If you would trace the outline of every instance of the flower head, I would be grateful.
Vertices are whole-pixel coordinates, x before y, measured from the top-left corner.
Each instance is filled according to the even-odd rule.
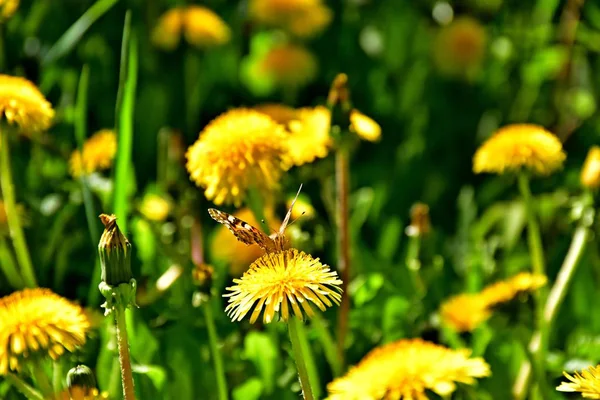
[[[456,390],[456,383],[475,384],[475,378],[490,376],[489,365],[481,358],[470,358],[470,349],[452,350],[442,346],[419,339],[407,339],[384,345],[373,350],[362,359],[359,364],[351,368],[346,375],[331,382],[327,387],[330,400],[373,400],[386,399],[391,400],[410,399],[427,400],[426,390],[430,390],[443,397],[448,396]]]
[[[288,123],[288,151],[294,165],[298,166],[312,162],[317,158],[323,158],[327,156],[332,143],[329,133],[330,131],[331,113],[326,107],[320,106],[313,108],[302,108],[297,111],[297,118]]]
[[[132,278],[131,267],[131,244],[127,238],[123,235],[118,226],[116,221],[117,219],[115,215],[100,214],[100,218],[105,228],[99,242],[98,248],[102,270],[102,281],[110,285],[116,285],[129,283]]]
[[[223,114],[211,122],[200,134],[199,138],[187,151],[187,169],[192,180],[199,186],[205,188],[205,196],[218,205],[225,203],[240,205],[250,187],[255,187],[264,192],[268,192],[276,187],[283,170],[289,167],[286,143],[285,128],[266,115],[254,110],[244,109],[234,109]]]
[[[561,167],[566,157],[561,143],[556,136],[539,126],[531,124],[512,124],[500,129],[484,143],[479,148],[475,154],[473,161],[473,169],[475,173],[489,172],[501,174],[505,172],[527,168],[539,174],[548,174]]]
[[[5,120],[12,125],[17,125],[23,134],[32,134],[47,130],[49,128],[54,117],[54,111],[51,105],[40,92],[36,86],[31,82],[24,78],[5,75],[0,75],[0,118]]]
[[[580,392],[583,398],[600,399],[600,365],[595,367],[591,366],[586,370],[584,370],[580,373],[575,371],[574,375],[570,375],[563,371],[564,376],[571,382],[563,382],[555,389],[562,392]]]
[[[185,18],[184,35],[188,43],[199,48],[204,48],[218,46],[227,43],[230,39],[231,33],[229,28],[225,22],[215,13],[211,10],[202,6],[189,6],[184,14]]]
[[[461,294],[451,297],[443,303],[440,309],[440,315],[445,324],[460,332],[472,331],[491,316],[495,306],[510,301],[522,293],[534,291],[546,284],[547,280],[546,276],[522,272],[506,280],[497,282],[488,286],[478,293]]]
[[[446,27],[442,28],[437,37],[434,48],[434,59],[440,71],[449,75],[461,75],[476,70],[480,65],[485,55],[486,43],[486,35],[485,28],[475,19],[468,17],[458,18]]]
[[[186,8],[174,8],[164,13],[160,18],[152,33],[152,41],[155,46],[164,50],[170,51],[175,49],[179,44],[182,32],[188,44],[200,48],[206,48],[218,46],[227,43],[230,39],[231,34],[230,29],[224,21],[215,13],[211,10],[203,6],[197,6],[193,5]]]
[[[77,177],[84,175],[90,174],[97,171],[109,169],[111,167],[117,151],[117,139],[113,130],[108,129],[104,129],[97,132],[93,135],[84,143],[82,151],[76,150],[72,153],[69,164],[72,176]]]
[[[274,47],[265,54],[260,64],[261,71],[269,77],[276,84],[281,86],[302,87],[314,80],[317,74],[318,66],[317,60],[312,53],[303,47],[291,44],[282,44]]]
[[[0,0],[0,22],[1,22],[8,19],[14,15],[19,6],[20,0]]]
[[[148,194],[145,195],[139,208],[142,215],[149,220],[154,221],[164,221],[168,217],[171,207],[169,201],[163,197],[156,194]]]
[[[235,285],[226,289],[231,292],[223,296],[229,297],[229,304],[226,309],[233,321],[239,321],[254,307],[249,322],[254,323],[262,311],[264,323],[270,323],[277,312],[285,322],[290,316],[290,305],[296,318],[303,319],[303,313],[310,317],[315,313],[309,303],[311,302],[323,311],[328,307],[341,302],[341,282],[338,278],[337,273],[310,256],[295,249],[290,249],[273,253],[268,253],[254,262],[241,278],[234,280]]]
[[[256,245],[247,245],[240,241],[229,231],[225,225],[219,225],[211,242],[211,254],[218,260],[227,263],[231,275],[235,276],[239,276],[248,269],[248,266],[265,253]],[[248,223],[253,226],[260,226],[251,210],[246,207],[233,214],[234,216]],[[266,208],[265,214],[268,221],[276,227],[281,223],[273,215],[272,209]]]
[[[295,35],[301,37],[310,37],[322,31],[330,22],[333,16],[331,10],[324,5],[321,0],[251,0],[249,6],[249,11],[252,18],[258,22],[270,26],[282,28]]]
[[[358,135],[361,139],[369,141],[374,142],[379,140],[381,136],[381,128],[378,123],[371,118],[363,114],[357,110],[353,109],[350,114],[350,122],[351,124],[350,129]]]
[[[90,324],[82,308],[66,299],[46,289],[35,288],[18,291],[0,299],[0,354],[0,376],[12,370],[19,370],[23,361],[34,357],[47,355],[55,360],[66,351],[72,352],[85,343]]]
[[[589,151],[583,166],[580,179],[581,183],[584,187],[593,188],[600,188],[600,147],[594,145]]]

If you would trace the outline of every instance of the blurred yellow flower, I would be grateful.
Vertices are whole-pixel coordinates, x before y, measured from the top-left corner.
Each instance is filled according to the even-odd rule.
[[[154,194],[145,195],[139,208],[141,214],[147,219],[153,221],[164,221],[168,217],[170,210],[170,202],[161,196]]]
[[[318,66],[317,60],[311,52],[305,48],[300,46],[287,43],[275,46],[266,53],[260,63],[260,68],[261,72],[267,75],[276,84],[281,86],[298,87],[304,86],[314,80],[317,74]]]
[[[72,176],[77,177],[84,175],[90,174],[97,171],[109,169],[111,167],[117,151],[117,139],[114,131],[110,129],[104,129],[97,132],[84,142],[82,151],[76,150],[72,153],[70,160],[70,171]]]
[[[323,311],[334,303],[339,305],[341,300],[341,282],[338,278],[337,273],[311,256],[295,249],[291,249],[272,253],[268,253],[255,261],[241,278],[233,280],[234,286],[226,288],[230,293],[223,295],[229,298],[229,303],[225,310],[233,321],[239,321],[254,307],[249,322],[254,323],[264,308],[263,319],[264,323],[269,323],[274,319],[276,312],[285,322],[290,316],[290,305],[296,318],[303,319],[304,312],[309,318],[315,314],[309,303],[310,301]]]
[[[450,298],[443,303],[440,309],[440,315],[445,324],[450,327],[459,332],[465,332],[474,330],[478,326],[485,321],[491,316],[491,311],[478,294],[460,294]]]
[[[215,13],[206,7],[200,6],[189,6],[186,11],[185,18],[184,35],[188,43],[199,48],[207,48],[222,45],[230,41],[231,31],[225,22]]]
[[[206,7],[193,5],[186,8],[174,8],[165,12],[160,18],[152,33],[152,41],[155,46],[164,50],[170,51],[175,49],[179,44],[182,32],[188,44],[201,48],[206,48],[213,47],[225,44],[230,40],[231,34],[230,28],[227,25],[218,15]]]
[[[434,61],[441,72],[451,75],[463,75],[475,70],[480,66],[485,54],[487,39],[485,29],[477,20],[469,17],[462,17],[456,19],[450,24],[441,29],[434,43]]]
[[[421,339],[406,339],[381,346],[373,350],[362,359],[359,364],[351,368],[345,376],[336,379],[327,385],[330,400],[377,400],[381,399],[392,400],[420,400],[427,399],[426,390],[430,390],[442,397],[449,397],[456,388],[456,383],[475,384],[475,378],[487,377],[491,374],[489,366],[482,358],[470,358],[470,349],[453,350]]]
[[[502,303],[510,301],[522,293],[534,291],[546,285],[547,281],[547,277],[543,275],[534,274],[527,272],[522,272],[506,280],[497,282],[488,286],[481,291],[480,296],[489,307]]]
[[[301,37],[309,37],[321,32],[331,22],[333,15],[330,9],[323,4],[322,0],[251,0],[249,6],[249,12],[251,17],[259,23],[274,27],[282,28],[295,35]]]
[[[312,162],[317,158],[323,158],[327,156],[332,143],[330,136],[331,113],[326,107],[320,106],[313,108],[302,108],[297,111],[297,118],[288,123],[288,151],[294,165],[298,166]]]
[[[440,315],[444,324],[459,332],[465,332],[473,330],[491,316],[494,306],[510,301],[522,293],[533,291],[543,286],[547,283],[547,278],[542,275],[538,275],[527,272],[522,272],[506,280],[497,282],[488,286],[478,293],[461,294],[451,297],[442,304],[440,308]]]
[[[293,108],[285,105],[274,103],[268,103],[255,106],[254,109],[273,118],[275,121],[283,125],[287,125],[289,122],[298,118],[297,111]]]
[[[292,221],[302,217],[311,219],[310,218],[314,217],[316,212],[314,208],[308,199],[303,196],[299,196],[296,201],[292,209],[291,218]],[[289,197],[286,203],[287,208],[290,209],[293,201],[295,197]]]
[[[72,390],[70,395],[69,390],[65,390],[58,394],[58,399],[61,400],[108,400],[109,396],[108,392],[101,392],[97,389],[94,389],[84,392],[78,389],[76,390]]]
[[[211,242],[211,253],[216,260],[227,262],[231,276],[238,276],[247,270],[250,264],[264,254],[263,250],[257,245],[247,245],[237,240],[235,236],[229,231],[225,225],[219,225]],[[238,218],[256,227],[262,226],[256,219],[251,210],[246,207],[233,214]],[[265,215],[268,221],[276,227],[281,223],[273,215],[272,209],[269,208],[265,210]]]
[[[350,114],[350,122],[351,124],[350,129],[358,135],[361,139],[369,141],[374,142],[379,140],[381,136],[381,127],[374,120],[358,111],[358,110],[353,109]]]
[[[564,376],[571,382],[562,382],[556,389],[557,391],[566,392],[580,392],[583,398],[600,399],[600,365],[595,367],[591,366],[586,370],[584,370],[580,373],[575,371],[574,375],[570,375],[563,371]]]
[[[482,144],[476,152],[473,161],[473,169],[475,173],[485,172],[502,174],[507,171],[514,171],[525,167],[539,174],[548,174],[561,167],[566,157],[559,139],[554,135],[540,126],[531,124],[512,124],[504,127],[495,132],[486,142]]]
[[[205,127],[198,139],[187,151],[187,169],[192,180],[199,186],[205,188],[205,197],[218,205],[225,203],[239,206],[250,188],[254,187],[267,193],[277,186],[283,171],[290,167],[287,153],[285,128],[268,116],[257,111],[248,109],[235,109],[222,114]]]
[[[600,146],[593,146],[589,151],[583,166],[580,179],[582,186],[595,189],[600,187]]]
[[[0,22],[1,22],[8,19],[13,16],[17,9],[18,9],[20,1],[18,0],[0,0]]]
[[[85,343],[90,324],[82,308],[47,289],[36,288],[19,291],[0,299],[0,354],[0,375],[4,375],[11,370],[19,370],[23,362],[37,354],[50,356],[54,361],[66,351],[72,352]]]
[[[152,31],[151,41],[158,48],[169,51],[174,50],[179,44],[183,28],[185,9],[181,8],[174,8],[165,12],[159,19],[157,24]]]
[[[54,117],[54,111],[51,105],[33,83],[23,78],[19,77],[4,75],[0,74],[0,118],[5,120],[12,125],[17,125],[22,133],[27,134],[31,134],[46,130],[49,128]]]

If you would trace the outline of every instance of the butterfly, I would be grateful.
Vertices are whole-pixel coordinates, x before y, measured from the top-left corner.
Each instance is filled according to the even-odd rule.
[[[238,240],[248,245],[256,244],[268,253],[283,251],[286,245],[285,230],[289,222],[293,208],[303,186],[301,185],[278,231],[270,235],[265,234],[261,230],[242,220],[228,213],[212,208],[208,209],[209,215],[216,221],[226,226]]]

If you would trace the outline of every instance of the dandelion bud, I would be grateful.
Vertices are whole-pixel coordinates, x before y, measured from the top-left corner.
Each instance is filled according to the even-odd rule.
[[[349,91],[347,86],[348,80],[348,76],[344,73],[339,73],[336,77],[332,83],[329,93],[327,103],[328,107],[332,108],[338,105],[344,106],[349,105]]]
[[[90,368],[84,365],[80,365],[73,368],[67,373],[67,385],[70,397],[75,400],[81,400],[89,398],[93,394],[96,387],[96,381],[93,373]]]
[[[589,151],[583,166],[581,173],[581,184],[586,187],[595,189],[600,187],[600,147],[594,146]]]
[[[408,236],[421,236],[425,235],[429,232],[431,228],[430,223],[429,212],[429,208],[426,204],[422,203],[415,203],[411,208],[410,212],[411,222],[410,226],[407,228],[406,232]]]
[[[101,214],[100,218],[105,227],[98,246],[102,270],[102,281],[112,286],[127,283],[132,279],[131,266],[131,245],[127,238],[121,232],[116,222],[116,215],[111,215]]]

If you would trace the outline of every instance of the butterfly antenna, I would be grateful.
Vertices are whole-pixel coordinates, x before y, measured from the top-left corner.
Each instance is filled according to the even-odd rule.
[[[289,223],[288,226],[291,226],[292,225],[297,221],[303,216],[305,215],[306,211],[302,211],[301,215],[296,218]]]
[[[294,199],[291,204],[289,209],[283,222],[279,231],[282,235],[284,231],[289,222],[294,205],[297,200],[302,189],[303,184],[300,184],[299,190],[298,191]]]

